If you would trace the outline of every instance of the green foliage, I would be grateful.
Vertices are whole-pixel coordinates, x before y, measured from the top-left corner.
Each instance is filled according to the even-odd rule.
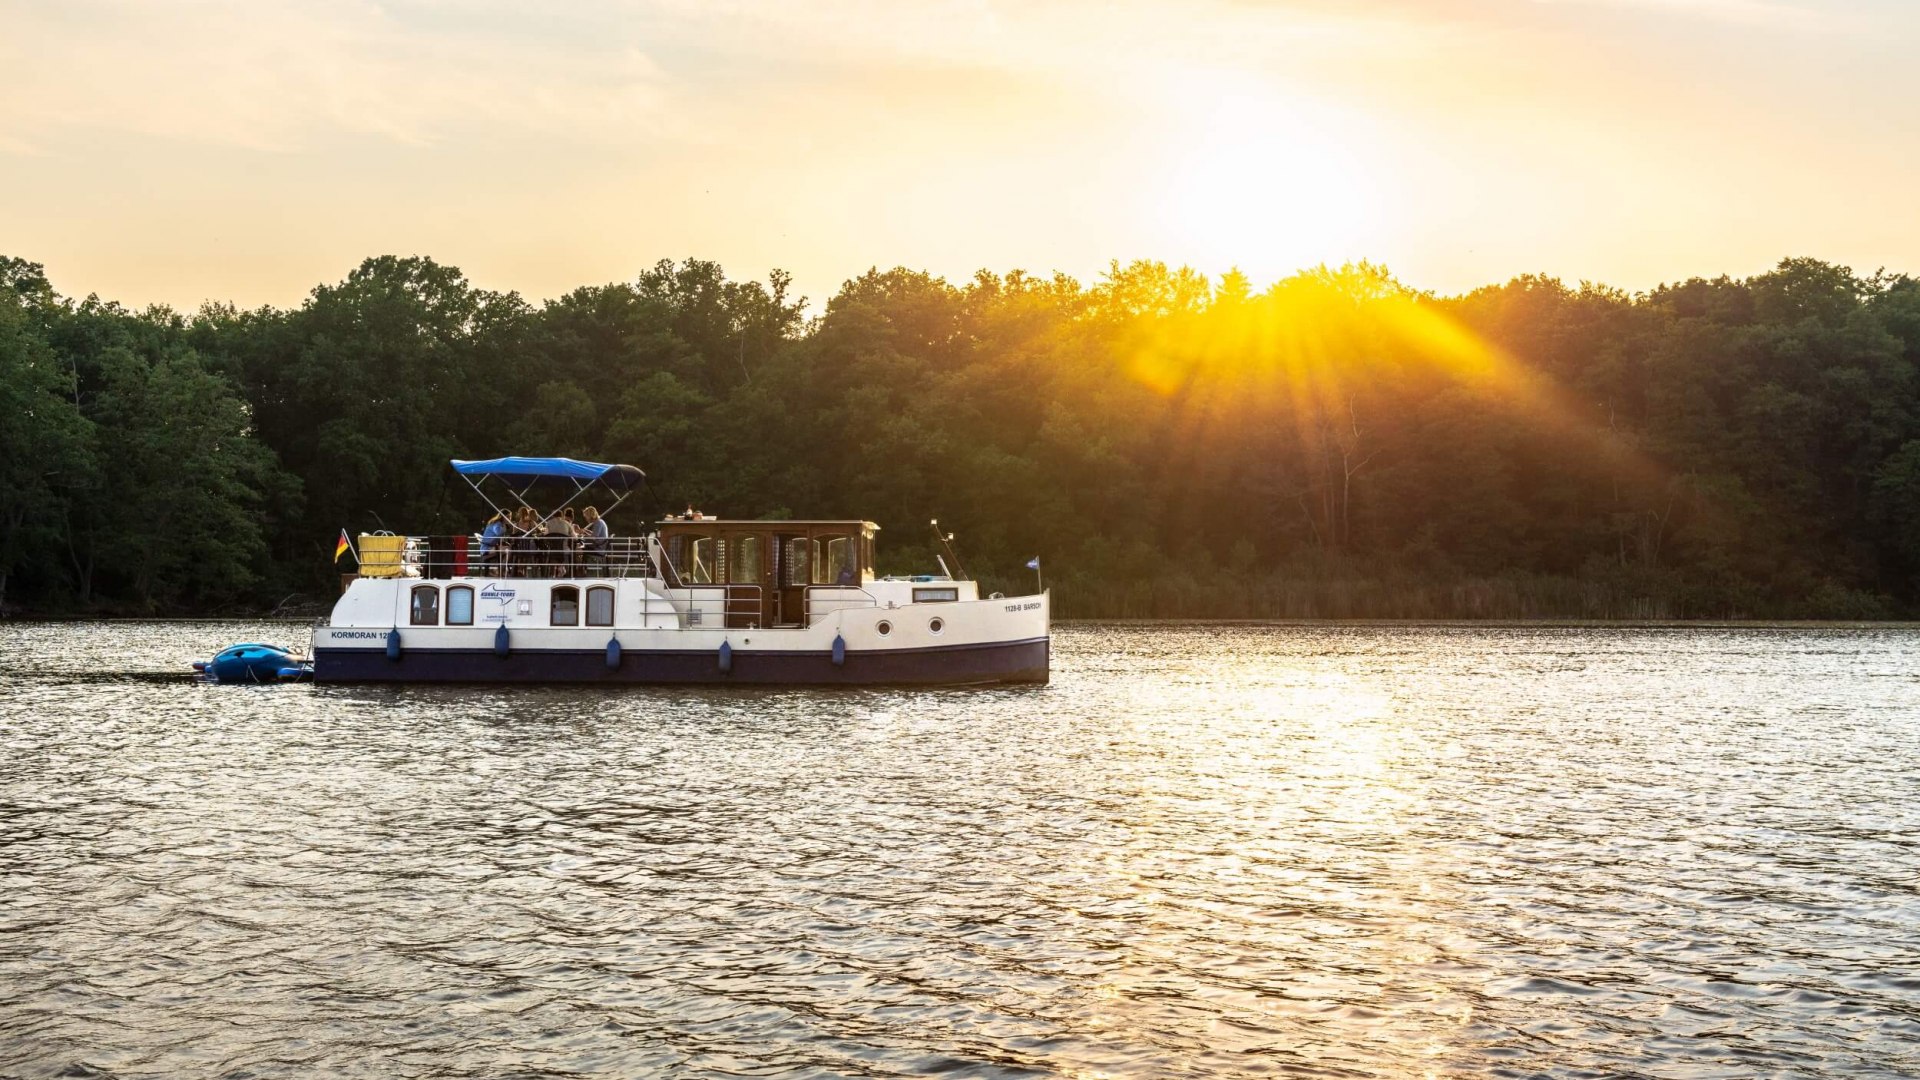
[[[93,298],[76,304],[57,297],[34,266],[6,259],[0,272],[0,330],[0,515],[6,526],[0,545],[0,606],[12,603],[42,609],[106,606],[124,611],[203,610],[253,601],[270,563],[266,539],[299,504],[299,484],[281,470],[254,430],[252,411],[232,379],[209,369],[191,345],[187,322],[164,308],[136,314]]]
[[[650,471],[650,502],[614,521],[623,533],[688,504],[733,517],[869,517],[883,523],[883,568],[931,569],[931,517],[958,533],[963,558],[987,588],[1027,589],[1038,552],[1066,615],[1595,618],[1882,617],[1915,612],[1920,589],[1920,281],[1794,258],[1751,280],[1695,279],[1636,296],[1532,276],[1447,299],[1411,291],[1377,265],[1317,268],[1256,292],[1242,274],[1219,281],[1159,263],[1114,264],[1098,283],[985,272],[960,285],[911,269],[873,270],[847,282],[810,323],[784,275],[733,282],[711,261],[660,262],[631,281],[583,288],[536,307],[425,258],[377,257],[287,311],[209,306],[193,316],[60,298],[36,264],[0,257],[0,601],[28,609],[192,610],[326,595],[337,530],[447,531],[478,526],[479,506],[447,477],[447,459],[523,452],[630,461]]]
[[[38,266],[0,259],[0,611],[5,611],[12,586],[23,572],[39,579],[57,572],[61,543],[75,493],[96,470],[92,455],[92,424],[81,414],[73,369],[63,363],[47,342],[42,328],[51,299]]]
[[[101,462],[109,463],[99,478],[100,508],[95,524],[101,563],[141,611],[210,608],[245,597],[257,580],[264,549],[263,508],[269,489],[285,500],[293,489],[277,476],[271,453],[248,433],[248,410],[229,382],[206,371],[195,353],[180,348],[150,361],[116,348],[101,357],[102,382],[93,407]]]

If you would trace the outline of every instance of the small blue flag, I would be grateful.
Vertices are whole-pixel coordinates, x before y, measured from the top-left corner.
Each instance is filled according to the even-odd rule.
[[[1036,556],[1027,563],[1027,568],[1036,570],[1040,570],[1040,559]]]

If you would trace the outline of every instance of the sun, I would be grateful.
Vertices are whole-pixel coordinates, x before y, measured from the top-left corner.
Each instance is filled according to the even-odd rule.
[[[1308,265],[1345,263],[1375,254],[1365,249],[1378,239],[1384,215],[1372,172],[1362,158],[1370,137],[1366,120],[1352,113],[1248,80],[1201,79],[1171,101],[1169,131],[1162,144],[1164,187],[1156,193],[1159,222],[1180,259],[1214,272],[1237,266],[1259,279],[1271,280]]]

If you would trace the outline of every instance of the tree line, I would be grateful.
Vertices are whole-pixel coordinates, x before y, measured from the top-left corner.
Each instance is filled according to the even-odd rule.
[[[473,286],[457,269],[423,258],[375,257],[288,310],[209,304],[192,314],[59,295],[36,263],[0,257],[0,610],[16,613],[210,613],[326,603],[338,588],[330,555],[338,530],[430,533],[477,530],[485,508],[449,473],[448,459],[519,453],[629,462],[649,471],[648,493],[611,519],[617,533],[686,506],[735,517],[866,517],[880,522],[882,572],[933,568],[932,518],[956,533],[966,568],[991,588],[1025,589],[1038,554],[1063,615],[1163,617],[1886,618],[1920,609],[1920,280],[1794,258],[1749,279],[1697,279],[1639,294],[1530,276],[1449,298],[1415,291],[1372,264],[1308,270],[1265,289],[1151,262],[1113,265],[1099,281],[983,272],[962,284],[900,268],[848,280],[813,318],[785,275],[737,282],[710,261],[661,262],[629,282],[581,288],[545,303]]]

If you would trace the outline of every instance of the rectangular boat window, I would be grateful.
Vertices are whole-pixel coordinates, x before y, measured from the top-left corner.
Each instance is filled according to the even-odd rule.
[[[762,563],[763,538],[759,536],[734,537],[731,544],[729,572],[729,581],[736,583],[757,584],[763,582]]]
[[[595,586],[587,590],[586,626],[612,626],[614,622],[614,591],[611,587]]]
[[[411,591],[411,604],[410,623],[417,626],[423,625],[430,626],[439,624],[439,589],[432,586],[416,586]]]
[[[797,537],[789,541],[787,547],[787,564],[785,570],[785,584],[791,586],[802,586],[809,583],[810,551],[810,543],[805,537]]]
[[[557,626],[573,626],[578,625],[579,590],[575,586],[557,586],[552,590],[550,624]]]
[[[917,588],[912,589],[913,603],[952,602],[958,602],[958,587]]]
[[[454,586],[446,589],[446,625],[458,625],[469,626],[473,624],[473,588],[466,586]]]
[[[814,583],[819,584],[852,584],[858,582],[853,557],[854,549],[849,536],[821,537],[816,543],[818,555],[814,566]]]
[[[874,538],[870,535],[864,535],[861,540],[861,557],[860,568],[867,572],[866,576],[870,576],[871,571],[875,564],[874,551]]]
[[[689,551],[685,563],[679,567],[687,582],[702,584],[714,583],[718,556],[715,538],[708,536],[690,537]]]

